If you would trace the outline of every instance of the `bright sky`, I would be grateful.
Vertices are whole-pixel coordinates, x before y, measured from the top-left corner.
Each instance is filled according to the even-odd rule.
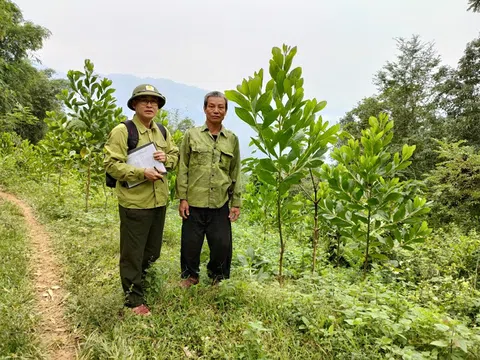
[[[164,78],[209,90],[222,90],[234,88],[243,79],[262,67],[267,69],[271,48],[285,43],[298,46],[298,54],[293,65],[302,66],[304,72],[306,96],[329,102],[323,114],[335,121],[363,98],[373,93],[372,77],[387,60],[392,60],[395,55],[395,37],[408,37],[416,33],[425,41],[434,41],[444,63],[455,66],[467,43],[480,35],[480,13],[467,12],[467,0],[190,0],[163,0],[13,0],[22,10],[25,18],[50,29],[52,35],[39,54],[44,65],[63,72],[73,69],[81,69],[85,58],[91,59],[100,74],[123,73],[147,77]]]

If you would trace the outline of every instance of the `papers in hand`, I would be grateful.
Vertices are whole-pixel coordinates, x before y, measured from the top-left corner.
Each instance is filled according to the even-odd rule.
[[[154,159],[153,155],[155,151],[157,151],[155,146],[153,142],[140,146],[130,151],[128,154],[126,163],[133,166],[141,168],[154,168],[162,174],[166,174],[167,171],[163,163]],[[127,183],[127,187],[131,188],[144,182],[148,180],[146,179],[142,180],[136,181],[133,182],[129,181]]]

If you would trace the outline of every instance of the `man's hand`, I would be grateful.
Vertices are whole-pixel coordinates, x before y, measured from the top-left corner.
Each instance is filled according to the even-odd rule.
[[[154,168],[145,168],[144,171],[144,175],[146,179],[152,182],[156,181],[157,180],[163,179],[163,177],[161,173],[159,172]]]
[[[166,154],[162,151],[155,151],[153,155],[154,159],[161,162],[165,163],[166,161]]]
[[[187,219],[187,218],[189,215],[189,205],[187,200],[183,199],[181,201],[180,199],[179,210],[179,214],[183,219]]]
[[[238,207],[232,207],[230,210],[229,218],[231,222],[234,222],[239,218],[240,214],[240,208]]]

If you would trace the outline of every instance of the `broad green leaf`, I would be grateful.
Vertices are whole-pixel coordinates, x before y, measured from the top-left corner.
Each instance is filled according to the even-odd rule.
[[[284,69],[285,71],[289,71],[290,68],[293,60],[297,52],[297,47],[295,46],[286,54],[285,59]]]
[[[265,170],[270,172],[275,173],[278,171],[274,163],[271,159],[267,158],[263,158],[265,159],[260,159],[259,162],[260,166]]]
[[[369,199],[368,198],[367,202],[369,206],[375,206],[379,204],[379,200],[377,198],[373,197]]]
[[[291,150],[288,155],[286,159],[290,162],[291,162],[298,158],[300,154],[300,149],[298,146],[294,146],[292,143],[292,147]]]
[[[468,352],[467,344],[465,339],[458,337],[456,337],[453,341],[453,343],[456,347],[461,349],[466,355]]]
[[[88,151],[87,148],[83,147],[80,152],[80,156],[83,158],[84,158],[88,155]]]
[[[275,86],[275,82],[274,80],[275,76],[272,75],[272,79],[269,80],[266,85],[265,92],[272,92]]]
[[[384,132],[386,133],[390,131],[393,127],[394,126],[394,122],[393,121],[389,121],[385,127]]]
[[[403,162],[395,168],[395,169],[399,171],[404,169],[411,165],[412,162],[410,161],[406,161],[404,162]]]
[[[327,103],[326,101],[322,101],[318,103],[315,107],[313,111],[313,113],[316,113],[320,111],[326,107]]]
[[[302,173],[298,172],[297,172],[286,177],[283,181],[283,183],[292,185],[300,183],[301,179],[304,177]]]
[[[251,138],[251,143],[255,144],[257,148],[261,151],[266,155],[270,155],[268,153],[262,145],[257,139],[253,138]]]
[[[248,97],[249,97],[249,92],[248,83],[246,79],[243,79],[242,84],[237,86],[237,90],[242,94]]]
[[[264,122],[262,126],[263,130],[267,128],[274,122],[278,119],[279,113],[278,109],[276,109],[274,110],[263,114],[264,116]]]
[[[254,119],[250,113],[246,109],[238,107],[235,107],[235,112],[239,118],[252,127],[252,128],[256,129],[256,123]]]
[[[302,117],[302,113],[301,109],[299,109],[290,114],[290,117],[289,117],[285,120],[284,127],[295,127],[301,118]]]
[[[224,92],[227,99],[236,103],[241,107],[247,110],[251,110],[251,106],[247,99],[239,92],[235,90],[228,90]]]
[[[440,323],[436,323],[438,324],[434,324],[435,328],[440,331],[445,332],[446,332],[450,331],[450,327],[447,325]]]
[[[370,254],[370,257],[376,259],[377,259],[381,260],[386,261],[390,259],[385,255],[383,254],[374,253]]]
[[[393,217],[393,221],[396,222],[400,221],[401,220],[405,217],[406,210],[405,205],[401,205],[397,211],[395,213]]]
[[[376,117],[371,116],[369,119],[369,125],[373,128],[377,128],[379,125],[378,121]]]
[[[280,146],[280,151],[282,151],[287,147],[289,142],[293,135],[293,129],[291,128],[289,128],[285,130],[278,133],[278,142]]]
[[[368,224],[368,217],[362,213],[361,212],[357,212],[355,213],[354,213],[352,218],[356,223],[357,221],[357,220],[365,224]]]
[[[268,108],[268,107],[272,101],[272,93],[271,91],[267,91],[260,96],[256,103],[255,107],[255,111],[258,112],[263,111]]]
[[[416,145],[408,146],[409,145],[404,145],[402,149],[402,161],[404,161],[410,158],[413,154],[416,148]]]
[[[269,73],[272,78],[267,84],[267,89],[268,91],[270,86],[273,90],[275,84],[275,80],[278,73],[281,69],[276,62],[273,59],[269,61]]]
[[[284,93],[283,82],[284,84],[285,77],[285,73],[283,70],[279,70],[275,78],[276,86],[277,91],[279,96],[282,97]],[[278,108],[282,108],[281,103],[282,102],[278,102],[277,105]]]
[[[385,203],[393,201],[397,201],[402,198],[403,195],[401,193],[393,192],[389,194],[382,200],[385,202]]]
[[[277,182],[276,180],[271,173],[266,171],[259,168],[256,169],[256,174],[258,175],[259,179],[268,184],[275,186],[277,186]]]
[[[313,158],[309,160],[305,165],[308,169],[311,169],[318,168],[324,164],[324,161],[321,159],[320,159]]]
[[[262,81],[259,76],[254,76],[253,78],[248,81],[249,95],[250,99],[254,100],[257,96],[259,94]]]
[[[285,92],[289,98],[291,97],[293,92],[292,88],[292,84],[290,80],[287,78],[286,78],[283,83],[283,88]]]
[[[284,57],[280,48],[276,47],[275,46],[272,50],[273,59],[280,69],[281,67],[282,69],[284,62]]]

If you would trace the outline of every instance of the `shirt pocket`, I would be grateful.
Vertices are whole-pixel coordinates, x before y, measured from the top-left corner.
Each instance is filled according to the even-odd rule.
[[[192,167],[197,166],[203,166],[211,164],[212,152],[208,147],[196,145],[192,147],[192,151],[191,155],[190,164]]]
[[[166,153],[167,145],[167,143],[165,139],[158,139],[154,140],[154,142],[155,145],[157,150],[160,150]]]
[[[231,163],[233,160],[233,152],[227,149],[220,148],[220,155],[219,166],[220,168],[228,171],[230,168]]]

